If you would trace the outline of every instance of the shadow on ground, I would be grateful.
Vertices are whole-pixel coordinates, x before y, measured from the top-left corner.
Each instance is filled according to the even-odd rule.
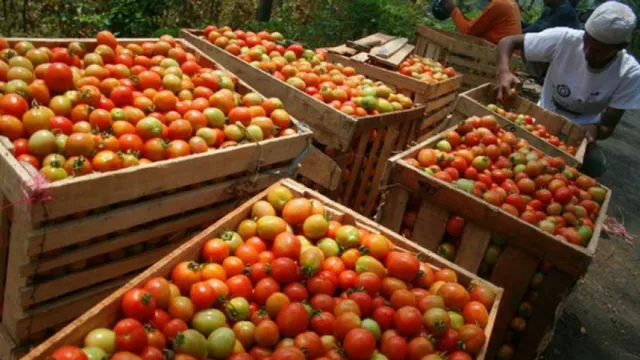
[[[601,237],[595,258],[586,276],[579,284],[570,297],[567,305],[556,327],[555,334],[544,355],[544,359],[562,360],[567,359],[618,359],[625,360],[640,359],[640,265],[640,183],[640,112],[629,112],[617,128],[613,137],[598,144],[604,149],[610,169],[600,180],[603,184],[611,188],[613,192],[608,214],[624,224],[627,230],[637,236],[631,243],[622,238],[605,235]]]

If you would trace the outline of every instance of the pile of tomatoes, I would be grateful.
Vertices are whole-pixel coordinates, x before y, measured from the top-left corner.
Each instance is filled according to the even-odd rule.
[[[453,360],[472,359],[482,348],[487,340],[484,331],[496,295],[487,283],[472,281],[468,290],[457,282],[457,274],[449,269],[434,269],[415,255],[395,248],[388,238],[355,226],[328,219],[323,204],[315,200],[297,197],[285,186],[274,186],[265,199],[253,204],[251,218],[243,220],[234,231],[229,230],[203,242],[200,261],[179,262],[167,277],[155,277],[125,293],[121,301],[121,317],[112,328],[97,328],[86,335],[82,347],[66,346],[57,349],[52,358],[58,360],[90,360],[107,358],[113,360],[162,360],[167,351],[172,351],[175,360],[218,359],[301,359],[384,359]]]
[[[232,74],[200,65],[196,56],[186,51],[170,36],[163,36],[156,42],[120,45],[111,32],[104,31],[97,35],[97,46],[91,51],[78,42],[71,42],[67,47],[37,48],[28,41],[18,42],[11,48],[5,39],[0,39],[0,108],[0,134],[9,138],[13,143],[17,159],[31,164],[51,181],[98,172],[106,172],[231,146],[244,141],[259,141],[270,137],[296,134],[281,101],[275,98],[267,99],[256,93],[239,94],[236,90],[237,80]]]
[[[535,123],[536,119],[529,115],[521,114],[517,114],[512,112],[508,112],[499,106],[494,104],[489,104],[486,108],[504,117],[531,132],[535,135],[541,138],[550,144],[574,155],[576,154],[576,150],[574,146],[569,146],[556,136],[549,133],[544,125]]]
[[[413,54],[399,65],[399,72],[407,76],[432,84],[444,81],[457,75],[455,71],[452,67],[444,67],[441,63],[429,58],[426,58]]]
[[[575,168],[567,166],[562,158],[547,156],[529,146],[526,140],[517,138],[514,134],[502,129],[493,115],[481,117],[472,117],[466,120],[453,131],[446,132],[435,148],[423,148],[415,157],[405,160],[410,164],[421,169],[427,174],[470,193],[526,222],[536,225],[542,230],[570,243],[586,246],[593,235],[594,224],[607,193],[593,178],[578,172]]]
[[[352,67],[329,63],[324,60],[326,52],[320,49],[313,51],[296,44],[285,47],[276,42],[284,40],[280,32],[269,33],[264,31],[256,33],[222,27],[208,26],[204,31],[204,35],[210,42],[262,70],[317,99],[349,115],[362,116],[379,114],[411,108],[414,104],[410,98],[393,90],[385,85],[357,74]]]

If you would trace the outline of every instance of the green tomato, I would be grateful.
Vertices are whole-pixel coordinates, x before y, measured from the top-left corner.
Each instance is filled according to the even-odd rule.
[[[209,309],[200,311],[195,314],[191,322],[192,327],[200,332],[204,335],[207,336],[219,328],[226,326],[226,318],[223,312],[219,310],[215,309]]]
[[[321,249],[326,258],[334,256],[338,256],[340,250],[339,247],[338,243],[334,240],[330,238],[323,238],[317,242],[316,246]]]
[[[206,117],[209,127],[223,129],[226,122],[226,119],[224,114],[221,109],[215,108],[208,108],[203,111],[203,115]]]
[[[231,230],[223,232],[220,236],[220,238],[225,241],[230,250],[232,254],[235,253],[236,249],[242,245],[244,243],[242,238],[237,232],[231,231],[229,231]]]
[[[196,357],[201,358],[207,356],[207,340],[201,333],[196,330],[191,329],[187,329],[176,336],[173,347],[176,352],[183,353]]]
[[[375,351],[371,358],[371,360],[387,360],[388,358],[383,354],[377,351]]]
[[[235,297],[228,301],[225,305],[225,312],[227,316],[230,320],[235,321],[247,320],[249,317],[249,305],[248,301],[244,298],[240,297]]]
[[[355,227],[351,225],[343,225],[337,230],[335,238],[338,244],[344,248],[357,248],[360,244],[359,236],[360,236],[359,230]]]
[[[88,360],[107,360],[107,356],[106,352],[102,349],[94,346],[95,347],[86,347],[81,350],[87,355]]]
[[[374,320],[370,318],[369,318],[362,320],[361,327],[373,334],[377,342],[378,340],[379,342],[381,335],[381,330],[379,324]]]
[[[115,352],[115,334],[112,330],[105,328],[98,328],[91,331],[85,336],[84,341],[84,347],[97,347],[103,350],[104,352],[109,354]]]
[[[464,319],[462,315],[457,312],[453,311],[449,311],[450,322],[451,326],[452,329],[456,330],[463,326],[464,324]]]
[[[233,351],[235,346],[236,338],[235,333],[231,329],[224,327],[226,328],[220,328],[216,330],[210,334],[207,340],[207,346],[208,352],[207,356],[216,359],[224,359],[231,355]]]

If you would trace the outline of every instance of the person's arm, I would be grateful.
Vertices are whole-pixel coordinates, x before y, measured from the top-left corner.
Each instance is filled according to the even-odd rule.
[[[608,107],[602,114],[600,120],[600,124],[591,124],[584,126],[588,143],[588,147],[594,144],[596,140],[603,140],[609,138],[613,133],[625,112],[625,110]]]
[[[503,95],[508,94],[511,89],[517,87],[520,82],[516,76],[510,71],[510,60],[515,50],[524,51],[524,35],[513,35],[505,37],[501,40],[498,46],[497,75],[498,99],[503,100]]]

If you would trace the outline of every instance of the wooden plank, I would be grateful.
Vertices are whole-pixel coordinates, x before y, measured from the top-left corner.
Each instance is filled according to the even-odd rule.
[[[445,106],[440,109],[436,110],[427,116],[425,118],[421,124],[420,127],[421,130],[439,124],[443,124],[443,122],[451,111],[454,105],[454,101],[452,101]]]
[[[131,288],[140,285],[149,278],[155,276],[167,276],[175,265],[181,261],[199,259],[201,247],[209,238],[223,229],[234,228],[249,215],[252,206],[257,200],[265,198],[268,192],[264,191],[232,212],[197,236],[187,242],[179,248],[131,281],[57,333],[25,357],[24,360],[44,359],[62,345],[79,344],[87,332],[98,327],[111,327],[119,315],[119,309],[122,296]],[[284,180],[279,183],[290,187],[297,195],[318,199],[323,202],[329,211],[341,213],[344,219],[351,218],[359,225],[383,234],[391,239],[400,248],[417,253],[423,253],[429,263],[437,267],[450,267],[456,272],[461,283],[466,286],[472,281],[481,281],[496,290],[500,299],[501,290],[488,283],[483,281],[467,271],[430,253],[407,240],[346,208],[332,202],[318,193],[309,190],[290,180]],[[495,312],[495,306],[491,311],[492,317]]]
[[[517,247],[511,245],[507,245],[494,267],[490,282],[497,284],[505,289],[494,327],[494,331],[489,343],[488,358],[493,359],[497,351],[504,341],[504,337],[509,330],[509,325],[519,305],[529,286],[530,281],[537,268],[538,260]]]
[[[397,124],[388,128],[384,144],[379,156],[375,173],[363,214],[368,217],[372,216],[374,211],[378,204],[378,200],[380,191],[380,184],[388,164],[388,159],[394,149],[394,145],[399,134],[399,124]]]
[[[76,318],[119,288],[135,277],[135,274],[130,274],[77,292],[59,299],[27,311],[18,319],[16,333],[19,339],[28,339],[33,334],[54,328],[69,322]]]
[[[396,38],[383,44],[372,49],[370,52],[371,55],[384,59],[388,59],[399,51],[404,48],[404,47],[408,42],[408,38]]]
[[[245,177],[181,192],[130,205],[116,209],[104,214],[100,213],[39,228],[29,232],[28,239],[27,254],[31,256],[44,252],[61,248],[116,231],[127,229],[138,225],[230,199],[255,192],[278,180],[273,175],[263,174],[255,177]],[[231,161],[239,163],[246,162],[238,158]],[[223,164],[203,170],[215,169],[222,165]],[[232,167],[234,164],[225,164],[224,166]]]
[[[516,349],[515,359],[533,359],[545,349],[549,342],[551,334],[549,334],[561,314],[562,309],[559,305],[566,299],[577,279],[567,274],[552,268],[549,272],[545,274],[538,298],[542,300],[535,303],[531,316],[528,320],[526,329]]]
[[[372,61],[383,64],[393,69],[398,69],[400,64],[413,52],[415,46],[406,44],[399,50],[391,56],[387,58],[375,56],[376,55],[371,55]]]
[[[365,62],[369,59],[369,55],[367,53],[363,52],[362,52],[360,53],[359,53],[350,57],[350,59],[351,59],[357,62]]]
[[[336,190],[342,179],[342,171],[336,162],[315,146],[311,146],[306,156],[302,159],[298,173],[303,176],[311,180],[315,183],[329,190]]]
[[[376,220],[383,226],[390,229],[395,232],[399,233],[401,229],[404,215],[408,204],[410,195],[407,190],[399,186],[391,186],[383,196],[384,203],[381,207],[379,219]]]
[[[494,76],[498,68],[494,65],[489,65],[457,56],[449,56],[447,65],[454,67],[458,71],[460,67],[464,67],[471,70],[476,70],[482,72],[487,73],[487,75]],[[461,70],[459,70],[464,73],[467,71]]]
[[[120,276],[149,266],[168,254],[176,248],[176,244],[170,243],[167,245],[113,262],[108,262],[102,265],[66,275],[49,281],[39,283],[20,289],[21,303],[25,309],[35,304],[62,296],[70,293]]]
[[[461,239],[461,244],[457,251],[456,257],[454,262],[460,266],[476,274],[482,261],[491,237],[491,234],[480,226],[472,222],[466,222]]]
[[[431,251],[435,251],[442,240],[445,232],[446,224],[449,214],[447,211],[431,202],[423,201],[416,217],[416,224],[412,233],[412,240],[421,246]]]
[[[0,268],[0,297],[4,292],[5,279],[7,274],[7,268],[10,240],[10,229],[9,216],[11,211],[10,204],[6,199],[2,191],[0,191]],[[3,174],[6,170],[6,167],[0,165],[0,179],[2,179]]]
[[[429,101],[425,109],[425,113],[429,113],[435,110],[440,109],[446,105],[454,101],[456,97],[456,93],[452,93],[444,96],[434,100]]]
[[[351,165],[349,177],[345,190],[343,194],[342,203],[348,204],[356,182],[364,156],[366,148],[368,143],[369,137],[368,133],[362,133],[360,137],[355,154],[352,166]]]
[[[150,226],[146,226],[136,231],[106,239],[107,240],[94,243],[72,250],[66,250],[58,256],[42,260],[38,263],[31,263],[22,267],[21,272],[22,276],[29,276],[39,273],[45,272],[99,255],[104,254],[133,245],[143,243],[183,229],[188,229],[195,226],[216,220],[221,214],[217,208],[209,209],[208,208],[194,213],[158,223],[154,223]]]
[[[283,82],[243,61],[235,56],[215,46],[191,31],[183,29],[180,35],[224,67],[246,81],[264,95],[272,97],[277,97],[285,103],[285,108],[293,115],[311,126],[315,139],[324,145],[330,146],[341,151],[346,151],[351,143],[357,124],[356,119],[338,111],[330,106]]]
[[[358,190],[356,194],[355,199],[351,207],[353,209],[357,212],[362,213],[366,216],[363,212],[365,199],[370,183],[370,178],[372,178],[375,170],[374,165],[377,162],[383,164],[386,162],[376,159],[379,155],[378,153],[382,140],[382,134],[379,131],[373,142],[366,153],[367,160],[364,166],[364,171],[360,172],[361,176],[361,181],[358,187]],[[393,144],[395,141],[385,139],[385,144]],[[371,188],[372,192],[375,189]]]

